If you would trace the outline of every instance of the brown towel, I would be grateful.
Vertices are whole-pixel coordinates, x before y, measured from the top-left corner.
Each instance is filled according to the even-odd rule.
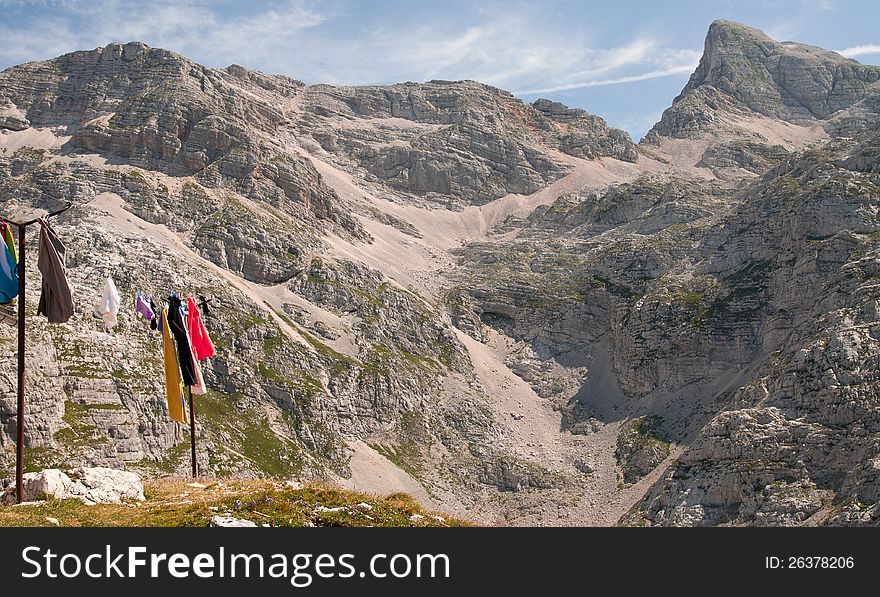
[[[39,245],[38,267],[42,275],[42,289],[38,307],[38,314],[46,315],[50,323],[63,323],[68,321],[74,311],[74,306],[72,294],[66,275],[64,260],[66,248],[46,220],[40,219],[41,229]]]

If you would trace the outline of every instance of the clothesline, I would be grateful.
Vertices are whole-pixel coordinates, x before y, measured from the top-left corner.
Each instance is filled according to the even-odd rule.
[[[25,354],[25,314],[23,300],[25,289],[25,235],[27,226],[40,223],[37,266],[42,276],[37,314],[45,316],[50,323],[66,323],[75,311],[72,290],[66,276],[65,258],[66,247],[49,224],[48,218],[66,211],[71,205],[69,201],[65,207],[38,218],[24,222],[0,221],[0,322],[18,322],[18,392],[16,456],[16,496],[19,503],[22,498],[24,459]],[[187,297],[185,307],[180,294],[174,292],[158,306],[151,298],[148,312],[137,303],[140,293],[136,296],[135,305],[141,315],[148,319],[153,330],[162,328],[164,363],[166,378],[166,396],[170,416],[173,420],[190,424],[193,477],[197,476],[194,411],[192,393],[203,394],[207,392],[199,362],[216,354],[215,349],[201,319],[200,304],[207,316],[209,299],[199,295],[199,302],[193,297]],[[121,301],[113,280],[108,277],[105,282],[105,290],[98,309],[108,330],[118,324],[117,315]],[[189,388],[189,419],[183,400],[183,385]],[[18,251],[12,231],[12,225],[18,228]],[[15,300],[19,302],[16,314]]]
[[[47,316],[50,322],[64,322],[73,313],[74,307],[64,264],[64,246],[51,231],[47,219],[60,214],[71,208],[71,202],[67,201],[65,206],[32,220],[3,222],[3,248],[0,252],[0,284],[10,291],[5,293],[6,302],[2,306],[3,319],[7,320],[12,311],[10,303],[16,296],[21,295],[21,304],[17,313],[17,391],[16,440],[16,501],[21,503],[23,496],[25,403],[26,385],[26,315],[23,302],[26,289],[26,227],[38,222],[42,225],[39,248],[38,268],[43,275],[39,313]],[[17,253],[11,235],[10,224],[18,228],[18,249]],[[10,282],[17,282],[17,288],[12,290]],[[53,295],[47,297],[47,291]]]
[[[37,314],[46,316],[50,323],[66,323],[75,311],[72,292],[66,277],[65,261],[66,247],[49,224],[46,218],[40,218],[36,220],[41,226],[38,248],[38,268],[42,275],[42,282]],[[0,220],[0,235],[2,239],[0,246],[0,321],[13,324],[15,312],[12,306],[19,294],[19,258],[11,227],[6,221]]]
[[[136,316],[147,321],[151,329],[160,331],[163,341],[163,359],[165,372],[166,394],[169,418],[184,424],[189,423],[182,389],[187,386],[192,394],[203,395],[207,393],[200,362],[215,355],[216,350],[204,325],[199,307],[199,301],[206,308],[210,300],[200,295],[199,300],[191,296],[185,298],[174,290],[163,300],[139,291],[134,294],[134,309]],[[118,324],[117,314],[122,301],[112,278],[108,277],[105,282],[104,292],[98,308],[108,331]]]

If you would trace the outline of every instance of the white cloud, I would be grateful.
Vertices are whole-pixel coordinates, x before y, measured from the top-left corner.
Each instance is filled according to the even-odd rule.
[[[860,45],[838,51],[838,53],[847,58],[853,58],[858,56],[874,54],[880,54],[880,45],[874,44],[868,44],[866,45]]]
[[[334,21],[346,4],[291,0],[242,12],[197,0],[162,1],[147,6],[128,0],[107,0],[87,3],[70,0],[42,0],[49,7],[24,24],[0,23],[0,65],[51,57],[70,51],[135,40],[172,50],[211,66],[225,66],[234,62],[252,68],[289,75],[311,83],[360,84],[437,79],[473,79],[507,89],[526,89],[522,94],[541,93],[632,82],[692,71],[700,53],[693,50],[669,48],[653,36],[636,35],[613,48],[599,47],[587,33],[560,32],[559,26],[542,21],[540,10],[509,10],[503,5],[455,21],[413,20],[418,24],[403,28],[398,20],[372,21],[351,32]]]
[[[410,31],[388,30],[377,31],[368,39],[359,41],[364,62],[359,64],[359,82],[390,82],[389,74],[398,73],[395,80],[460,79],[474,79],[506,89],[525,89],[535,93],[539,90],[562,90],[643,80],[693,70],[701,54],[697,51],[663,47],[657,40],[643,36],[634,38],[623,46],[612,48],[594,48],[589,40],[560,35],[556,31],[544,30],[525,16],[498,16],[478,25],[456,31],[446,31],[433,27],[418,27]],[[337,52],[346,50],[337,46]]]
[[[684,73],[691,73],[696,67],[698,63],[694,63],[677,66],[665,69],[651,71],[634,75],[605,79],[590,80],[553,87],[539,89],[519,91],[515,92],[518,95],[532,95],[561,92],[576,89],[629,83],[664,77]]]
[[[240,60],[258,64],[266,63],[272,66],[284,66],[281,61],[274,60],[280,51],[290,57],[291,45],[302,31],[322,24],[329,16],[312,8],[306,0],[289,0],[279,6],[239,18],[225,18],[212,5],[194,0],[175,2],[158,2],[146,5],[124,0],[105,0],[101,2],[75,2],[68,0],[57,0],[38,3],[48,5],[48,16],[43,12],[27,26],[17,23],[0,23],[0,39],[5,40],[0,50],[0,61],[11,64],[29,60],[50,58],[69,51],[100,47],[112,42],[143,41],[155,47],[163,47],[215,65],[224,65]],[[20,6],[27,3],[11,3]]]

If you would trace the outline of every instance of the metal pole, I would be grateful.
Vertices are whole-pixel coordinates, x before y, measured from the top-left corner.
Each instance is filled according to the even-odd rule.
[[[188,397],[189,401],[190,428],[191,436],[191,449],[192,471],[192,476],[194,479],[198,477],[196,450],[196,435],[193,400],[191,387],[187,386]]]
[[[26,251],[26,226],[38,222],[40,217],[26,222],[5,221],[9,225],[17,225],[19,234],[19,260],[17,266],[17,270],[19,277],[18,316],[18,347],[17,430],[16,455],[16,502],[20,504],[23,500],[24,437],[24,417],[26,369],[25,356],[25,321]],[[63,208],[51,212],[42,217],[47,218],[66,212],[73,204],[68,200]]]
[[[23,500],[24,435],[25,381],[25,280],[26,272],[25,253],[26,245],[25,240],[27,224],[18,224],[19,242],[19,258],[18,265],[19,285],[18,308],[18,366],[17,379],[18,383],[17,394],[17,434],[16,457],[16,502],[20,504]]]

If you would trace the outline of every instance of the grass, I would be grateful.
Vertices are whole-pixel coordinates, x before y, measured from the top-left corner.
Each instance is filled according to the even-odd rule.
[[[57,431],[54,435],[55,440],[71,448],[78,448],[92,445],[109,443],[107,438],[99,434],[97,427],[92,424],[91,409],[116,409],[118,405],[104,404],[84,404],[66,399],[62,421],[68,426]]]
[[[308,485],[298,490],[274,481],[237,481],[207,484],[206,488],[189,488],[184,481],[165,481],[148,482],[145,486],[146,501],[120,504],[101,504],[88,506],[77,500],[51,500],[33,504],[0,506],[0,527],[24,527],[53,526],[46,518],[53,517],[64,527],[207,527],[212,516],[219,514],[250,520],[260,526],[300,527],[305,526],[340,527],[402,527],[475,526],[467,521],[443,517],[439,519],[416,503],[409,495],[400,493],[380,497],[317,485]],[[371,509],[359,510],[353,506],[360,503],[370,504]],[[413,514],[424,517],[411,522]],[[339,507],[344,509],[336,511],[321,511]]]
[[[369,445],[397,466],[417,479],[423,477],[423,453],[431,446],[431,435],[426,431],[424,417],[418,413],[407,412],[402,414],[397,431],[397,443],[393,445],[374,443]]]
[[[368,366],[358,360],[337,351],[322,342],[309,332],[294,324],[293,326],[308,343],[311,344],[317,353],[326,360],[332,373],[338,376],[346,374],[351,368],[364,369]]]
[[[175,473],[181,466],[185,456],[189,456],[191,443],[188,438],[178,444],[169,448],[164,459],[160,461],[141,461],[141,465],[147,468],[154,469],[166,473]]]
[[[696,307],[701,303],[705,295],[705,293],[701,291],[695,291],[677,290],[671,295],[674,299],[682,302],[689,307]]]
[[[213,433],[220,433],[225,437],[223,442],[246,458],[260,471],[266,474],[278,477],[288,477],[298,474],[301,470],[303,462],[299,447],[293,442],[274,433],[268,424],[260,414],[252,411],[238,411],[236,404],[240,397],[236,394],[224,394],[209,390],[208,394],[199,396],[196,417],[209,425]]]

